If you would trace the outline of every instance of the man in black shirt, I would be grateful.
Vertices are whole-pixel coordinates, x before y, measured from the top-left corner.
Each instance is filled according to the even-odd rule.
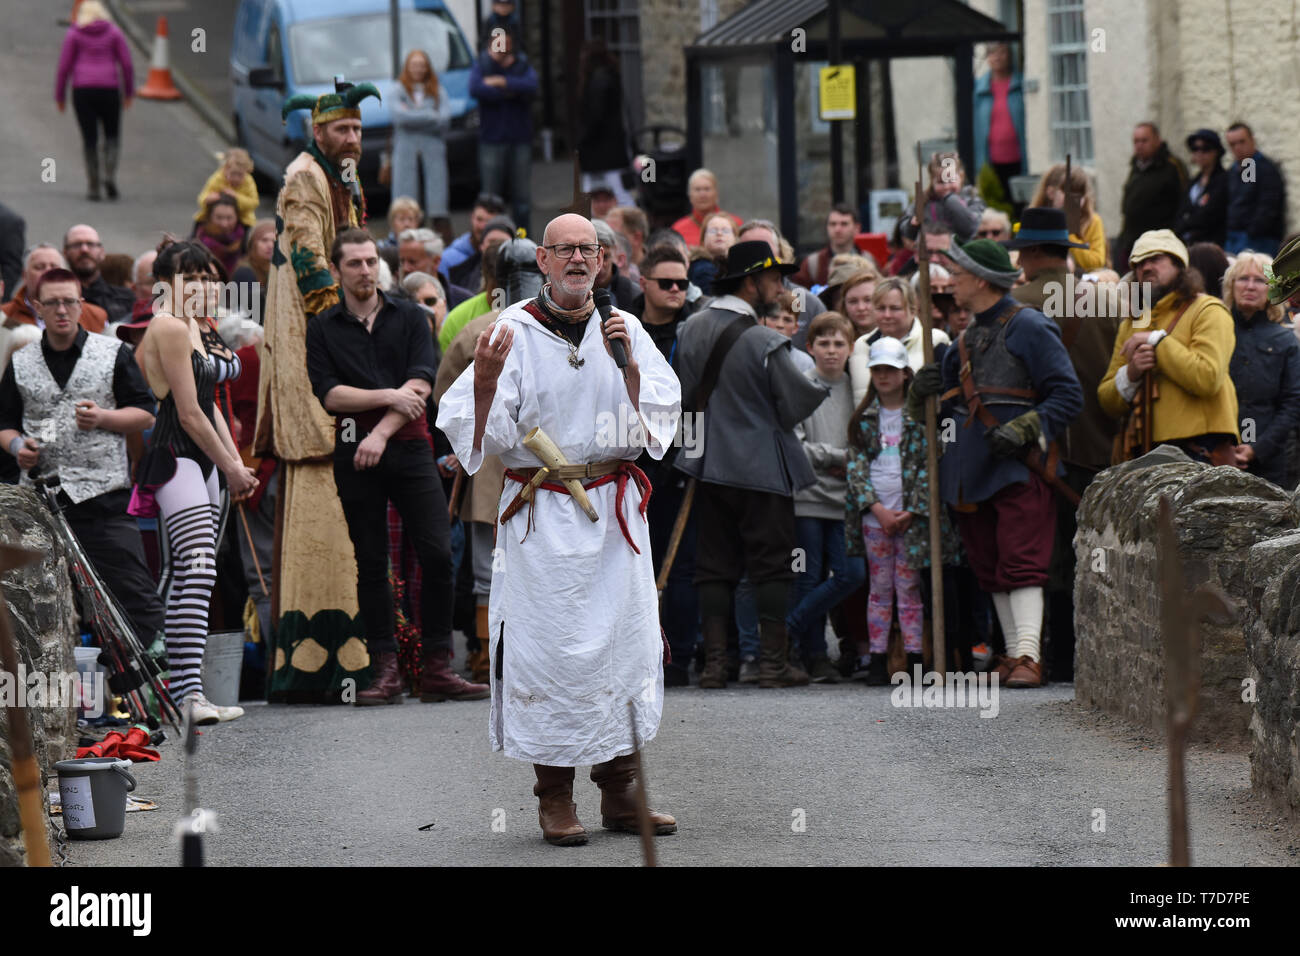
[[[89,333],[79,325],[82,293],[77,277],[66,269],[52,269],[43,274],[32,295],[45,325],[41,341],[14,353],[0,378],[0,445],[26,473],[39,464],[43,473],[59,475],[62,512],[98,573],[131,620],[144,646],[150,645],[164,625],[164,610],[146,562],[137,521],[127,514],[131,484],[125,437],[153,426],[153,401],[130,346],[114,338]]]
[[[88,225],[81,224],[71,227],[65,237],[63,255],[80,281],[85,300],[103,308],[107,313],[109,322],[114,323],[129,320],[134,307],[135,295],[131,289],[109,285],[100,272],[100,267],[105,255],[103,245],[96,230]]]
[[[358,706],[402,702],[404,690],[394,637],[394,606],[388,579],[388,501],[392,501],[415,548],[422,572],[422,650],[421,701],[484,699],[490,695],[488,686],[466,682],[450,669],[453,585],[447,504],[432,455],[426,406],[437,370],[433,339],[423,312],[412,303],[391,301],[377,288],[378,253],[373,239],[363,230],[352,228],[338,234],[331,250],[331,269],[343,292],[342,300],[309,321],[306,338],[307,368],[314,394],[336,419],[334,477],[356,555],[358,602],[371,655],[376,658],[377,677],[356,699]]]

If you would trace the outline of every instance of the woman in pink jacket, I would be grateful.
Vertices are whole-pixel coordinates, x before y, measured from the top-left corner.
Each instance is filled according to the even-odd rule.
[[[100,0],[83,0],[78,9],[75,23],[68,31],[63,44],[55,85],[55,98],[60,113],[66,109],[66,88],[71,79],[73,105],[81,132],[89,185],[86,199],[100,200],[100,173],[98,151],[98,127],[102,123],[104,132],[104,189],[110,201],[118,198],[115,177],[120,147],[119,133],[121,110],[131,105],[134,80],[131,57],[123,33],[109,20]]]

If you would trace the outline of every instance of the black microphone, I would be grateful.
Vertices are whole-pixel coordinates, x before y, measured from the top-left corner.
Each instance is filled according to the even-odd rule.
[[[600,315],[603,335],[608,339],[606,331],[606,325],[611,316],[611,300],[607,289],[597,289],[593,297],[595,306]],[[623,340],[619,340],[609,340],[613,357],[619,369],[623,371],[625,378],[628,359]]]

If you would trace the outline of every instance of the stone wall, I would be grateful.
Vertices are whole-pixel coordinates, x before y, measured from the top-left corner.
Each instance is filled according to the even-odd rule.
[[[1177,455],[1181,460],[1142,468],[1145,459],[1105,471],[1090,487],[1080,507],[1076,549],[1076,696],[1080,702],[1116,713],[1140,725],[1161,731],[1166,723],[1156,544],[1157,509],[1161,494],[1171,495],[1181,557],[1189,588],[1208,581],[1221,586],[1242,608],[1247,602],[1253,585],[1246,570],[1252,545],[1298,527],[1300,515],[1290,496],[1275,485],[1233,469],[1207,467]],[[1242,700],[1242,682],[1249,674],[1242,615],[1228,627],[1202,623],[1202,688],[1193,739],[1243,747],[1248,742],[1252,705]]]
[[[48,513],[31,491],[0,483],[0,541],[37,550],[46,556],[41,562],[0,576],[20,660],[29,671],[67,672],[75,669],[73,650],[77,636],[77,617],[67,564]],[[26,711],[34,732],[36,753],[46,791],[54,780],[53,763],[74,756],[76,740],[76,709],[43,707]],[[21,865],[25,856],[11,771],[8,723],[0,710],[0,866]]]
[[[1253,788],[1275,800],[1295,823],[1300,823],[1300,741],[1297,736],[1297,726],[1300,722],[1300,600],[1296,600],[1300,581],[1300,532],[1259,543],[1250,550],[1247,567],[1250,596],[1243,614],[1247,649],[1256,698],[1251,723],[1253,743],[1251,758]]]

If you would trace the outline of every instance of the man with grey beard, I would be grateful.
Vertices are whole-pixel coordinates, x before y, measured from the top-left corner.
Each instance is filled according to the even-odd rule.
[[[675,435],[681,402],[678,380],[637,318],[613,309],[603,324],[591,291],[606,254],[589,219],[566,213],[549,223],[535,257],[546,282],[536,298],[508,306],[476,342],[473,362],[442,396],[437,421],[467,473],[477,474],[486,455],[499,455],[506,467],[489,603],[492,706],[489,729],[493,749],[534,764],[541,828],[548,843],[567,846],[588,842],[571,796],[576,765],[592,764],[591,777],[601,789],[602,825],[608,829],[637,832],[635,751],[658,733],[663,701],[663,649],[646,514],[650,487],[634,461],[643,450],[661,459]],[[567,464],[548,461],[548,471],[524,441],[534,442],[538,431],[547,436]],[[676,832],[672,815],[650,811],[656,834]],[[626,369],[619,369],[610,343],[620,341],[626,352]],[[613,436],[595,423],[610,419],[623,424]]]

